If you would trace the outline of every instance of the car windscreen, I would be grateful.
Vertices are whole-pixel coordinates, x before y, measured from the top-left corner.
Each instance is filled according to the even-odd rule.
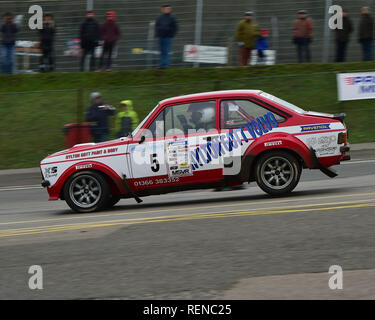
[[[158,103],[153,109],[143,120],[134,130],[132,133],[132,137],[134,137],[138,131],[142,128],[145,123],[150,116],[150,114],[151,116],[158,107],[159,105]]]
[[[261,92],[260,95],[265,98],[270,100],[278,104],[291,110],[300,114],[306,113],[304,112],[306,111],[297,106],[286,101],[276,97],[270,94],[263,92]]]

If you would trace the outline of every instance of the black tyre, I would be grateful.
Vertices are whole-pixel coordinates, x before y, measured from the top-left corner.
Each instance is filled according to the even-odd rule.
[[[81,171],[83,172],[78,172],[70,177],[65,184],[63,192],[64,192],[64,196],[67,203],[75,212],[86,213],[100,210],[106,207],[107,204],[110,197],[109,187],[105,178],[99,173],[92,171]]]
[[[281,195],[289,193],[296,187],[299,181],[302,169],[300,164],[296,157],[285,151],[271,151],[261,156],[257,162],[256,167],[256,172],[257,184],[262,190],[271,195]]]

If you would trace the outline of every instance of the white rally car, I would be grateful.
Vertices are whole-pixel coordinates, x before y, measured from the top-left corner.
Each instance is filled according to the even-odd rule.
[[[48,156],[41,161],[42,185],[47,188],[51,200],[64,199],[72,209],[78,212],[90,212],[111,207],[122,198],[134,198],[140,203],[143,196],[195,189],[235,186],[247,182],[256,181],[260,188],[272,195],[281,195],[291,192],[297,185],[303,168],[319,169],[332,178],[337,174],[328,167],[350,159],[346,127],[344,123],[344,114],[334,115],[304,111],[300,108],[264,92],[257,90],[233,90],[202,93],[172,98],[161,101],[140,124],[131,136],[98,144],[90,143],[77,145],[69,149]]]

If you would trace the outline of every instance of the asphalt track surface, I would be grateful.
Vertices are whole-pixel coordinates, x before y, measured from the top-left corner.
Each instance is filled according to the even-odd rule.
[[[217,192],[211,190],[183,192],[143,198],[143,204],[137,204],[131,199],[123,200],[113,209],[98,213],[86,214],[74,214],[63,201],[48,202],[47,192],[35,184],[17,185],[10,178],[0,184],[0,299],[341,299],[375,299],[375,152],[356,152],[352,160],[334,168],[340,175],[332,180],[317,170],[304,170],[300,183],[289,197],[273,198],[265,194],[253,183],[244,190]],[[328,286],[330,265],[340,265],[344,271],[344,290],[331,290]],[[40,265],[43,269],[43,290],[29,290],[28,285],[30,265]]]

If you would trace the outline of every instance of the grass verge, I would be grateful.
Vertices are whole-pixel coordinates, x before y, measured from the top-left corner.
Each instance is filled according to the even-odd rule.
[[[375,62],[366,63],[319,64],[290,64],[271,66],[158,70],[129,71],[94,73],[62,73],[27,75],[0,75],[0,169],[32,167],[38,166],[40,160],[48,154],[65,148],[62,128],[64,124],[83,120],[85,111],[89,103],[88,96],[91,91],[100,89],[106,102],[117,105],[119,101],[127,99],[133,100],[137,111],[141,119],[162,99],[173,96],[192,93],[216,90],[243,89],[260,89],[280,97],[305,109],[332,113],[343,112],[347,113],[347,124],[350,129],[350,143],[375,141],[375,121],[373,115],[375,108],[375,100],[365,100],[337,102],[336,73],[341,72],[375,70]]]

